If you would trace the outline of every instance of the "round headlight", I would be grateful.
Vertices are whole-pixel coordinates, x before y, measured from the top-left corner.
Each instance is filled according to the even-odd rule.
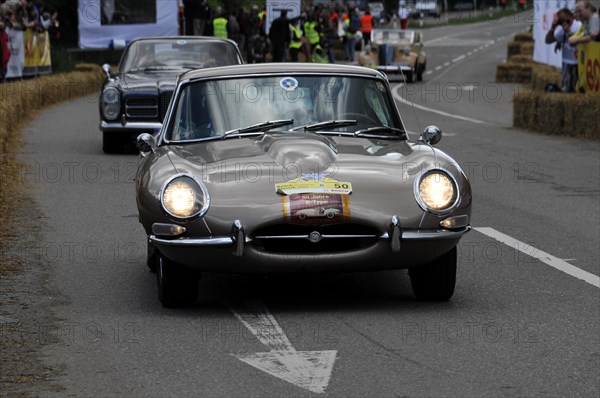
[[[166,183],[161,194],[161,202],[163,207],[167,213],[174,217],[182,219],[190,218],[204,215],[208,209],[209,203],[209,198],[208,193],[204,185],[198,182],[190,176],[186,175],[180,175],[173,178]]]
[[[426,173],[419,179],[417,195],[420,203],[426,207],[425,210],[429,210],[433,212],[438,212],[446,210],[450,208],[455,204],[457,196],[457,189],[454,180],[447,174],[438,170]]]
[[[112,87],[109,87],[103,91],[102,96],[102,109],[104,117],[108,120],[114,120],[118,118],[120,113],[121,104],[120,103],[120,95],[118,90]]]

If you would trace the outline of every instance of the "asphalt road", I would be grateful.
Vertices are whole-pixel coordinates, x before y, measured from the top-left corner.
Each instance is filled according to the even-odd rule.
[[[133,181],[137,160],[135,155],[104,155],[101,150],[96,98],[87,98],[48,109],[26,128],[21,159],[30,165],[21,175],[30,184],[41,218],[39,243],[23,249],[23,255],[33,256],[49,268],[55,323],[23,326],[50,342],[41,354],[45,363],[65,367],[51,382],[63,386],[63,391],[42,391],[47,396],[233,397],[294,396],[390,397],[395,396],[598,396],[600,392],[600,291],[597,282],[600,271],[600,148],[597,142],[540,135],[511,129],[512,93],[521,87],[495,84],[495,67],[506,57],[506,45],[513,34],[526,29],[526,23],[510,18],[501,22],[426,30],[429,72],[423,83],[393,86],[405,121],[415,140],[424,126],[436,123],[446,134],[438,146],[458,160],[469,174],[474,190],[473,230],[461,240],[456,294],[448,303],[424,303],[414,300],[406,271],[273,278],[208,275],[200,282],[200,296],[196,307],[178,310],[162,309],[156,297],[155,276],[145,268],[145,234],[137,219]],[[288,354],[279,358],[283,365],[270,368],[264,361],[275,347],[283,347]],[[403,102],[409,95],[415,106]]]

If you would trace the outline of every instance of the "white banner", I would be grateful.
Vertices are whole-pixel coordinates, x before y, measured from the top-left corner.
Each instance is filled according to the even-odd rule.
[[[116,43],[125,43],[135,38],[145,36],[178,36],[178,0],[79,0],[78,6],[79,26],[79,48],[109,48]]]
[[[552,25],[553,18],[557,11],[563,8],[569,8],[572,12],[575,4],[575,0],[534,0],[533,17],[533,29],[534,51],[533,57],[534,61],[551,65],[561,68],[562,62],[562,51],[554,52],[555,44],[545,44],[545,37]]]
[[[265,31],[267,35],[271,25],[274,19],[278,18],[282,10],[287,10],[287,18],[292,19],[301,15],[301,0],[276,1],[270,0],[266,0],[266,10]]]
[[[18,78],[22,77],[24,65],[25,64],[24,57],[25,52],[24,49],[24,31],[20,30],[14,30],[10,28],[6,28],[6,32],[8,37],[8,44],[11,54],[7,67],[7,71],[6,78]]]

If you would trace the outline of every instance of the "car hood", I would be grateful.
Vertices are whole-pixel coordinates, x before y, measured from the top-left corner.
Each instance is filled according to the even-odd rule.
[[[442,152],[425,145],[409,143],[403,140],[375,139],[351,137],[329,137],[311,133],[284,134],[268,134],[261,137],[237,138],[182,145],[169,145],[167,152],[170,160],[177,172],[194,175],[205,183],[211,198],[211,206],[205,218],[212,228],[228,230],[233,219],[250,220],[253,226],[269,223],[274,219],[281,216],[283,195],[277,192],[276,185],[300,179],[309,180],[327,179],[351,186],[350,205],[353,221],[388,223],[392,215],[398,215],[405,224],[417,228],[422,221],[423,214],[414,197],[414,181],[422,171],[433,167],[438,162],[455,163]],[[466,181],[457,164],[459,186]]]
[[[129,93],[138,93],[155,92],[174,91],[175,86],[178,75],[182,73],[187,69],[176,69],[176,70],[129,73],[123,74],[120,78],[116,80],[116,84],[120,85],[125,92]]]

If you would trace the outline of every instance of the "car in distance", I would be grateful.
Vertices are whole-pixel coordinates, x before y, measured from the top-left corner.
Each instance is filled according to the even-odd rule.
[[[458,163],[434,146],[441,138],[441,130],[433,126],[425,128],[419,140],[410,141],[394,101],[388,80],[377,70],[351,65],[295,63],[277,63],[222,67],[186,72],[180,76],[169,111],[159,135],[142,134],[137,138],[140,155],[135,183],[137,209],[148,241],[148,266],[157,273],[158,298],[166,308],[195,302],[200,272],[243,273],[273,273],[358,271],[408,268],[415,296],[425,300],[448,300],[454,293],[459,239],[470,230],[471,185]]]
[[[106,76],[101,87],[99,104],[100,122],[100,129],[103,135],[103,149],[105,153],[119,152],[126,142],[134,143],[137,136],[144,132],[157,132],[160,128],[175,86],[177,76],[186,70],[244,63],[236,42],[210,37],[175,36],[177,37],[150,37],[133,40],[126,47],[120,61],[117,71],[113,72],[107,63],[102,68]]]
[[[423,74],[426,68],[426,54],[423,48],[423,33],[412,30],[392,29],[374,29],[372,35],[372,43],[359,53],[359,65],[376,69],[387,74],[389,77],[396,76],[403,77],[409,84],[415,80],[420,81],[423,79]]]
[[[440,6],[436,0],[416,0],[412,14],[413,19],[423,18],[426,17],[430,17],[439,18],[441,15],[441,10]]]

